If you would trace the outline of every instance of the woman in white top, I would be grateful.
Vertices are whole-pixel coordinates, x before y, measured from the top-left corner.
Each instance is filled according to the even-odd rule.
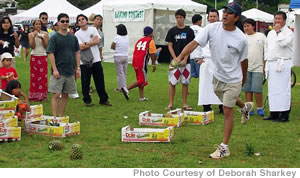
[[[33,30],[34,31],[29,34],[29,42],[30,46],[32,49],[31,53],[30,66],[30,81],[29,100],[36,101],[43,101],[47,99],[47,93],[48,91],[47,86],[48,66],[46,49],[48,44],[48,33],[43,31],[41,31],[42,22],[39,20],[35,20],[33,23]]]
[[[128,39],[126,26],[122,24],[120,24],[116,26],[117,30],[117,36],[115,36],[111,45],[111,49],[115,50],[114,57],[114,62],[116,67],[117,77],[118,88],[114,90],[117,92],[121,92],[121,88],[126,87],[126,80],[128,61],[128,53],[129,41]]]

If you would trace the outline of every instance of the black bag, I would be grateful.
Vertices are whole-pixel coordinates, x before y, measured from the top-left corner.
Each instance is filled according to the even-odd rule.
[[[80,50],[80,59],[83,64],[84,65],[89,68],[92,67],[93,63],[93,58],[94,60],[92,52],[90,48],[86,48],[88,49]]]

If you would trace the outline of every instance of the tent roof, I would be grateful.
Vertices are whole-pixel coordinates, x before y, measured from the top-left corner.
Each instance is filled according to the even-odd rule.
[[[55,21],[57,20],[57,16],[61,13],[65,13],[69,15],[71,21],[75,21],[77,15],[83,12],[78,8],[74,6],[66,0],[44,0],[39,4],[29,9],[22,13],[15,15],[11,17],[12,21],[15,22],[29,20],[37,19],[38,18],[40,13],[43,12],[47,12],[48,14],[49,21]]]
[[[89,16],[93,13],[102,15],[103,17],[103,1],[101,1],[92,6],[84,10],[83,13],[84,14],[87,16]]]
[[[199,3],[194,2],[190,0],[129,0],[123,1],[125,0],[102,0],[103,2],[103,9],[116,9],[120,10],[127,9],[131,10],[144,9],[150,9],[169,10],[176,11],[176,10],[181,8],[185,10],[185,11],[206,12],[207,6]]]
[[[242,15],[246,16],[247,18],[251,18],[255,20],[256,21],[264,22],[269,23],[273,23],[274,19],[274,16],[273,15],[257,9],[255,8],[253,8],[249,10],[243,12]]]

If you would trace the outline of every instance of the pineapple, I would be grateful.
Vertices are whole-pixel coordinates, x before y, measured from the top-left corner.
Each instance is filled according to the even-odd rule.
[[[82,159],[83,155],[82,146],[78,144],[73,144],[71,150],[71,154],[70,156],[72,160],[77,159]]]
[[[58,140],[53,140],[55,141],[51,141],[48,146],[48,149],[51,150],[55,151],[60,150],[64,149],[63,148],[63,143],[62,142]]]
[[[51,126],[55,126],[59,127],[60,125],[60,123],[52,121],[53,122],[49,122],[48,125]]]

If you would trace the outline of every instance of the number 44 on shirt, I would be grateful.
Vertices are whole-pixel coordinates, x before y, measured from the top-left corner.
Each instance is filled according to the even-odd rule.
[[[148,41],[143,41],[145,42],[141,41],[137,44],[136,48],[137,46],[137,50],[141,50],[145,51],[146,46],[147,42]]]

